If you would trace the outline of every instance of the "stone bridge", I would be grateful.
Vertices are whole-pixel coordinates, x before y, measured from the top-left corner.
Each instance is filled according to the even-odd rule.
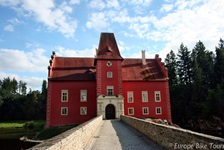
[[[68,150],[66,149],[77,150],[118,150],[124,149],[131,150],[147,150],[178,149],[182,150],[183,149],[224,149],[224,139],[187,130],[169,126],[154,123],[128,116],[121,116],[121,118],[116,120],[102,120],[102,116],[99,116],[83,124],[45,141],[42,143],[30,148],[30,150]]]

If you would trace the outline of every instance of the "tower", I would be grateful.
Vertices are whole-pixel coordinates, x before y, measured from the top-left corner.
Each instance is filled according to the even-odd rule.
[[[103,115],[104,118],[108,119],[119,118],[120,114],[124,114],[124,99],[122,95],[122,71],[121,64],[123,60],[121,56],[113,33],[101,33],[99,44],[99,46],[96,52],[97,53],[96,55],[94,64],[96,65],[96,81],[97,103],[97,115]]]

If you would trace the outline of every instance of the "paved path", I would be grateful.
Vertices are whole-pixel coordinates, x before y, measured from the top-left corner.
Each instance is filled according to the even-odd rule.
[[[163,148],[144,136],[140,133],[135,130],[134,129],[118,120],[104,120],[103,123],[96,133],[94,137],[86,148],[88,150],[163,150]]]

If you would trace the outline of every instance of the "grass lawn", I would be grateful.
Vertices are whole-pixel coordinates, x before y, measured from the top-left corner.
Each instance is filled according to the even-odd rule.
[[[45,124],[45,120],[32,120],[34,124],[34,128],[32,128],[32,131],[37,132],[35,133],[39,132],[35,138],[37,140],[45,140],[55,136],[62,133],[63,132],[72,128],[78,125],[68,125],[62,126],[52,127],[45,129],[44,128]],[[12,138],[12,133],[13,135],[16,134],[18,132],[19,135],[15,135],[17,138],[22,136],[24,135],[20,135],[20,131],[22,133],[27,132],[27,130],[28,129],[24,128],[24,124],[31,121],[25,120],[14,120],[10,121],[0,121],[0,139],[3,138]],[[9,136],[11,137],[6,137]]]
[[[23,125],[27,122],[29,121],[26,120],[14,120],[10,121],[0,121],[0,128],[23,128]],[[44,127],[45,123],[45,120],[33,120],[34,124],[34,128],[39,128]]]
[[[77,126],[78,125],[66,125],[64,126],[51,127],[46,129],[45,129],[38,134],[36,138],[36,140],[45,140],[51,138],[64,132],[68,130]]]

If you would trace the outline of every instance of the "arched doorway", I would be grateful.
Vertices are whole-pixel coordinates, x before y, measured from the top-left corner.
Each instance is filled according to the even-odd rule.
[[[106,107],[106,119],[115,119],[115,109],[114,105],[110,104],[109,103]]]

